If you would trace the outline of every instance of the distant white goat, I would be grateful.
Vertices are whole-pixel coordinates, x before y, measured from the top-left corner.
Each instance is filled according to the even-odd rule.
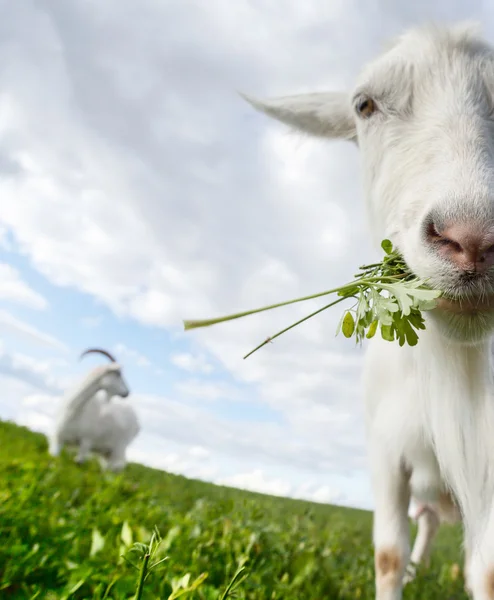
[[[474,600],[494,600],[494,386],[490,352],[494,321],[494,50],[471,26],[462,26],[416,28],[402,34],[363,70],[353,91],[304,94],[265,101],[249,100],[257,109],[299,130],[321,138],[338,138],[355,142],[360,150],[368,216],[376,248],[383,238],[389,238],[401,252],[412,271],[446,294],[436,309],[425,315],[427,328],[414,348],[384,341],[378,334],[369,342],[364,371],[367,434],[374,495],[374,539],[377,600],[401,600],[404,574],[410,555],[408,510],[411,494],[421,502],[438,501],[441,494],[450,491],[461,511],[469,560],[469,580]],[[349,231],[349,244],[358,244]]]
[[[58,456],[64,444],[78,446],[77,462],[81,463],[85,461],[91,452],[98,454],[105,466],[114,471],[122,470],[126,464],[126,448],[141,430],[135,411],[132,406],[115,397],[128,398],[129,390],[121,372],[121,367],[110,353],[102,349],[92,348],[82,353],[81,358],[90,353],[99,353],[110,358],[110,364],[92,369],[75,391],[66,395],[58,418],[49,440],[49,451],[52,456]]]

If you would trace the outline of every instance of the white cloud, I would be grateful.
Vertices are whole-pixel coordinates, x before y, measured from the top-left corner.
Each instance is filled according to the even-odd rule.
[[[243,473],[238,473],[228,477],[217,479],[216,483],[242,489],[264,493],[277,496],[289,497],[308,500],[321,503],[326,503],[335,504],[342,503],[345,499],[341,491],[332,489],[329,485],[325,484],[321,485],[309,480],[304,481],[300,484],[294,485],[288,480],[281,477],[273,477],[266,474],[263,469],[259,468]]]
[[[54,369],[61,366],[66,366],[66,362],[58,360],[48,359],[41,361],[30,356],[16,352],[8,352],[4,349],[4,345],[0,342],[0,374],[4,377],[9,377],[23,382],[35,389],[51,393],[56,393],[62,390],[61,380],[53,375]]]
[[[183,395],[200,399],[213,400],[225,399],[230,400],[238,400],[240,396],[238,389],[222,382],[215,382],[205,381],[198,379],[187,380],[181,381],[175,385],[175,389]]]
[[[0,69],[2,92],[0,99],[0,194],[3,200],[0,218],[0,239],[9,239],[51,283],[87,293],[122,318],[131,318],[146,326],[168,328],[181,348],[190,343],[194,350],[181,355],[171,348],[172,363],[190,373],[207,375],[210,362],[227,371],[232,386],[248,387],[253,401],[276,413],[280,423],[220,422],[189,405],[149,398],[143,404],[147,431],[180,444],[200,444],[210,451],[268,464],[293,464],[319,473],[361,469],[364,452],[363,419],[358,382],[363,351],[333,334],[341,311],[333,309],[295,328],[245,361],[241,357],[259,342],[324,303],[315,301],[184,334],[181,319],[214,316],[328,289],[349,279],[358,265],[375,259],[365,225],[357,149],[347,143],[302,140],[255,112],[236,95],[237,88],[259,96],[350,86],[358,70],[387,37],[413,22],[479,15],[492,32],[494,15],[478,1],[451,0],[435,3],[325,3],[315,0],[275,3],[222,0],[200,4],[192,0],[146,1],[137,9],[130,0],[84,3],[38,3],[28,0],[9,4],[2,17],[10,25],[0,37],[0,51],[10,58]],[[0,327],[7,327],[58,348],[58,341],[0,312]],[[174,452],[167,452],[167,465],[186,469]],[[219,389],[203,387],[203,393],[215,395]],[[201,391],[185,381],[185,391]],[[240,472],[253,473],[258,467],[251,465]]]
[[[0,300],[9,301],[26,306],[33,309],[40,310],[45,309],[48,305],[46,299],[40,294],[34,290],[21,278],[18,270],[6,263],[0,263]]]
[[[174,365],[184,370],[191,372],[195,372],[207,374],[211,373],[214,370],[212,365],[207,361],[204,355],[194,355],[190,353],[178,353],[172,355],[170,358],[170,362]]]
[[[201,446],[193,446],[189,448],[189,454],[195,458],[200,459],[208,459],[210,456],[210,452],[205,448]]]
[[[250,472],[237,474],[219,481],[222,485],[226,485],[240,488],[245,490],[258,491],[273,495],[284,496],[288,496],[291,489],[290,483],[277,478],[271,479],[266,477],[262,469],[256,469]]]
[[[12,332],[38,344],[60,350],[65,350],[67,349],[65,344],[53,336],[40,330],[29,324],[13,316],[12,314],[5,310],[0,309],[0,331],[4,330],[7,331]]]
[[[323,503],[337,504],[343,502],[344,498],[341,492],[333,489],[329,485],[324,485],[314,490],[309,498],[310,499],[316,502]]]
[[[129,358],[133,360],[137,366],[146,368],[151,366],[151,361],[147,357],[140,353],[127,347],[124,343],[120,343],[115,346],[114,351],[116,355],[125,358]]]
[[[88,316],[81,319],[81,322],[84,327],[91,328],[96,328],[101,324],[103,320],[101,316]]]
[[[25,411],[21,413],[18,419],[19,424],[29,428],[34,431],[41,432],[47,434],[51,430],[52,424],[52,419],[50,416],[34,411]]]

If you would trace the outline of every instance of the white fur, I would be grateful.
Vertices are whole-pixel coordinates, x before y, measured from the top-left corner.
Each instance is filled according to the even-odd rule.
[[[468,223],[483,228],[494,224],[494,52],[469,24],[452,27],[427,27],[410,30],[391,43],[381,55],[364,67],[353,92],[331,92],[280,98],[270,101],[248,100],[258,109],[298,130],[314,135],[356,141],[360,150],[367,210],[374,243],[388,237],[401,252],[410,267],[419,277],[428,278],[431,285],[461,300],[494,296],[494,276],[492,269],[481,278],[466,282],[457,266],[434,249],[425,237],[427,217],[458,224]],[[376,600],[401,600],[402,578],[411,553],[407,516],[411,493],[420,502],[435,502],[441,492],[450,490],[461,510],[466,546],[470,556],[470,582],[474,600],[494,599],[494,461],[494,389],[490,356],[491,336],[494,329],[494,310],[458,315],[440,308],[425,315],[427,327],[415,347],[400,347],[375,336],[369,343],[364,372],[365,410],[374,495],[374,541],[376,557]],[[359,99],[371,96],[379,109],[367,119],[355,111]]]
[[[49,439],[49,451],[52,456],[58,456],[65,444],[78,446],[78,454],[76,460],[80,463],[84,462],[91,452],[98,454],[102,461],[103,465],[114,471],[122,470],[126,464],[126,449],[140,431],[140,426],[133,407],[117,396],[126,397],[130,393],[122,377],[120,366],[115,362],[95,368],[89,373],[74,392],[67,395],[63,402],[62,408]]]

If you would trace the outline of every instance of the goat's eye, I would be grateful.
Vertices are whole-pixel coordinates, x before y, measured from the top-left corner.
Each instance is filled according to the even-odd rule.
[[[359,100],[356,106],[357,113],[363,118],[369,118],[377,109],[376,104],[372,98],[369,97]]]

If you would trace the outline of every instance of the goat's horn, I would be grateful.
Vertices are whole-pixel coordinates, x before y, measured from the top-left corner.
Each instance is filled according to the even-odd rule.
[[[117,362],[115,358],[107,351],[99,348],[90,348],[86,350],[80,355],[80,359],[87,354],[92,353],[98,353],[102,354],[107,357],[113,362]]]

